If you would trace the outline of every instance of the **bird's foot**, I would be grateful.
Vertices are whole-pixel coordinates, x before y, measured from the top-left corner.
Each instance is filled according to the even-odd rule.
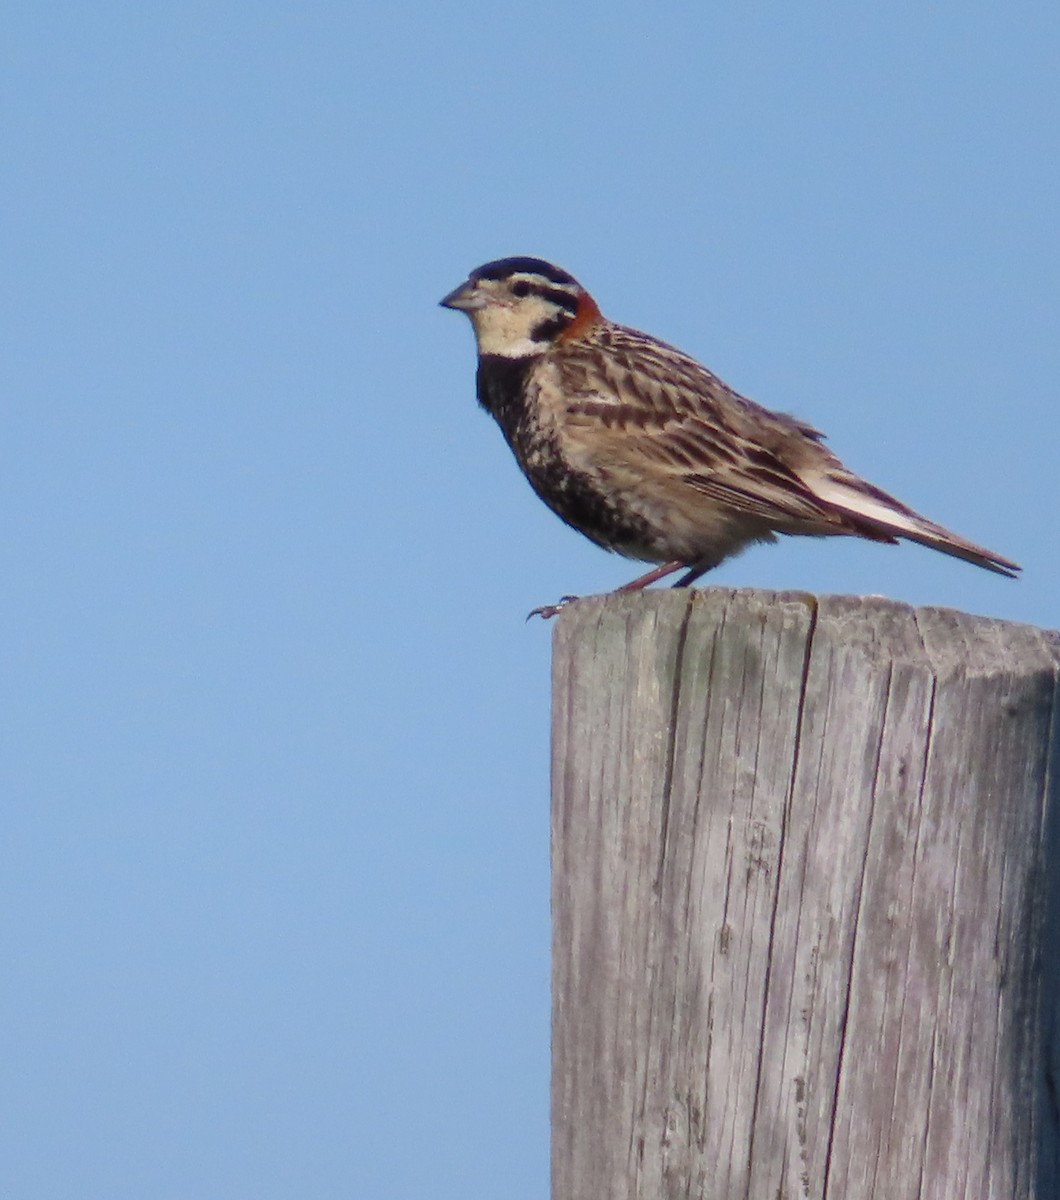
[[[569,595],[565,595],[555,604],[535,608],[527,615],[526,622],[537,615],[544,620],[548,620],[554,617],[565,608],[579,598],[577,596]]]

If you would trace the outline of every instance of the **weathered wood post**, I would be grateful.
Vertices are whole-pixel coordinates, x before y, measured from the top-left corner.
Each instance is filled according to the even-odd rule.
[[[553,866],[553,1200],[914,1200],[1058,1200],[1060,1191],[1060,640],[1040,630],[888,601],[711,589],[582,600],[559,615],[554,635]]]

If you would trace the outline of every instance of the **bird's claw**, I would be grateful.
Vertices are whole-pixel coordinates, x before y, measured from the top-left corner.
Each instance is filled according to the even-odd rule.
[[[551,605],[541,606],[533,609],[527,616],[526,621],[536,616],[540,617],[544,620],[548,620],[554,617],[570,604],[577,600],[577,596],[569,595],[565,595],[556,603]]]

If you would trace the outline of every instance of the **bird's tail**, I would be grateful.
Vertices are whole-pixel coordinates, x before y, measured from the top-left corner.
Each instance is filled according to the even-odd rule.
[[[852,520],[855,532],[882,540],[907,539],[1009,578],[1017,578],[1021,569],[1019,565],[928,520],[884,491],[853,476],[846,478],[829,473],[806,481],[816,496],[834,510]]]

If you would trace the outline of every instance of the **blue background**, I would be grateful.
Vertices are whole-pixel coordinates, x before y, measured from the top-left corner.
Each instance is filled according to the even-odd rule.
[[[0,1194],[13,1199],[540,1198],[547,1196],[549,627],[522,621],[531,606],[616,586],[638,571],[570,533],[532,497],[490,420],[475,409],[471,329],[436,301],[485,259],[540,254],[574,271],[609,315],[681,345],[750,397],[818,424],[846,463],[940,522],[1024,564],[1018,584],[918,548],[798,540],[750,552],[716,572],[716,583],[883,595],[1056,626],[1060,229],[1060,6],[1050,3],[716,4],[205,4],[34,4],[7,11],[3,71],[3,321],[0,903]]]

